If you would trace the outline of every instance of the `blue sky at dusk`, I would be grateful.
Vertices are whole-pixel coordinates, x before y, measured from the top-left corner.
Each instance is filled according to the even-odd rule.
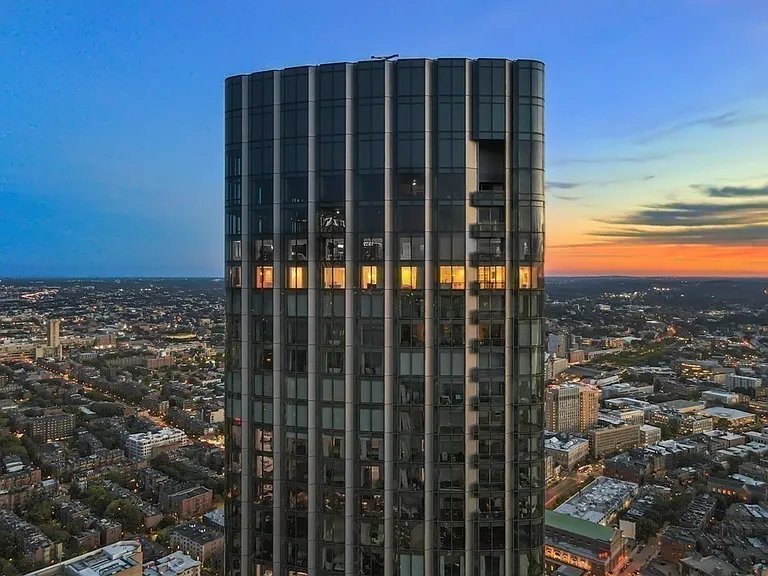
[[[546,63],[547,205],[548,272],[552,274],[599,274],[768,275],[768,2],[764,0],[595,0],[368,2],[213,2],[69,2],[3,2],[0,13],[0,276],[221,276],[223,265],[223,83],[225,76],[257,70],[321,62],[367,59],[374,54],[400,53],[401,57],[482,56],[541,59]]]

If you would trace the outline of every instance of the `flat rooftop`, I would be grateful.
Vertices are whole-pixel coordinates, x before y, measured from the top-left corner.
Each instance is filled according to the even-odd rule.
[[[189,523],[191,524],[186,524],[174,526],[171,530],[171,533],[176,533],[199,544],[210,542],[223,537],[222,533],[211,527],[196,523]]]
[[[595,523],[605,522],[612,513],[622,508],[626,500],[638,491],[638,484],[607,477],[601,476],[557,508],[556,512],[580,519]]]
[[[663,402],[658,404],[659,408],[674,410],[684,412],[691,412],[704,409],[705,407],[705,403],[700,401],[678,400],[671,400],[673,401]]]
[[[565,531],[586,536],[592,539],[609,543],[612,541],[615,528],[605,526],[555,511],[545,510],[545,528],[550,527],[558,530]]]
[[[722,419],[733,420],[737,420],[745,418],[755,418],[754,414],[735,409],[722,407],[713,407],[703,410],[702,413],[709,416]]]

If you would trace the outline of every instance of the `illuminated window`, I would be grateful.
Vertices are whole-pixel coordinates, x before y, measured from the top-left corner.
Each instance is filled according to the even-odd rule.
[[[273,266],[256,266],[255,269],[255,273],[254,284],[256,288],[273,288]]]
[[[241,272],[241,266],[229,266],[228,269],[228,283],[229,287],[237,288],[241,287],[242,283]]]
[[[400,284],[401,288],[408,289],[413,289],[417,288],[418,268],[414,266],[402,266],[400,269]]]
[[[465,271],[463,266],[440,266],[439,273],[439,283],[441,288],[454,289],[464,289],[465,285]]]
[[[297,289],[302,289],[307,288],[307,280],[306,269],[303,267],[296,266],[288,268],[288,288]]]
[[[345,286],[345,267],[327,267],[323,269],[323,288],[330,288],[343,289]]]
[[[543,287],[543,272],[540,264],[519,266],[518,271],[518,289],[535,289]]]
[[[361,287],[365,289],[378,287],[378,266],[362,266],[361,273]]]
[[[520,266],[518,274],[518,288],[523,289],[529,289],[532,287],[531,276],[531,266]]]
[[[478,275],[479,287],[482,289],[505,289],[505,275],[506,273],[505,266],[480,266],[478,269]]]

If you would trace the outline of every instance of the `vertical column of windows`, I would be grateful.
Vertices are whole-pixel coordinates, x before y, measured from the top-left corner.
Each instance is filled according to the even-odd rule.
[[[309,144],[309,71],[306,67],[283,70],[281,81],[281,186],[283,254],[288,261],[285,277],[286,313],[283,322],[283,406],[285,438],[283,475],[285,479],[283,499],[284,512],[282,537],[283,561],[288,571],[306,571],[308,561],[309,449],[308,379],[309,369],[309,298],[308,294],[309,280],[308,262],[311,257],[309,250]]]
[[[226,308],[225,391],[225,441],[228,448],[226,455],[226,484],[225,513],[228,520],[226,528],[227,548],[225,558],[228,572],[239,575],[242,545],[240,537],[241,514],[242,430],[242,376],[240,368],[241,313],[242,257],[242,196],[235,191],[242,190],[242,145],[235,132],[239,130],[239,124],[234,118],[240,119],[242,111],[242,77],[228,78],[225,85],[225,227]]]
[[[359,258],[358,278],[346,280],[357,285],[355,300],[355,373],[355,423],[357,446],[354,469],[355,505],[355,543],[354,566],[347,568],[347,573],[378,575],[384,573],[384,519],[385,513],[384,490],[384,414],[385,334],[384,322],[385,254],[385,70],[383,62],[358,63],[355,73],[355,116],[356,179],[354,192],[357,206],[355,235]]]
[[[466,253],[466,133],[465,60],[437,60],[433,87],[433,174],[432,229],[436,274],[436,324],[435,405],[436,415],[435,442],[437,469],[437,572],[442,576],[465,574],[465,473],[466,445],[465,400],[466,290],[467,286]]]
[[[318,410],[320,509],[316,529],[319,543],[319,569],[321,573],[337,573],[345,571],[345,402],[346,328],[344,291],[352,280],[346,277],[346,244],[347,220],[345,206],[346,67],[342,64],[322,65],[317,68],[316,109],[317,171],[316,220],[319,273],[318,283],[322,306],[317,316],[317,398]]]
[[[538,62],[518,61],[513,64],[512,103],[513,114],[511,155],[513,204],[512,240],[511,245],[513,266],[511,299],[516,307],[512,328],[513,377],[515,381],[514,410],[514,477],[517,483],[512,512],[514,518],[515,570],[535,575],[543,573],[543,427],[543,383],[544,379],[543,342],[543,253],[544,249],[543,226],[543,66]]]
[[[394,396],[394,502],[395,566],[399,573],[417,576],[424,574],[424,554],[425,422],[424,407],[425,363],[425,289],[426,266],[433,265],[425,260],[425,62],[421,60],[402,60],[396,64],[394,89],[396,96],[394,110],[396,135],[395,172],[395,187],[392,204],[394,227],[398,234],[396,258],[399,277],[395,286],[395,372],[396,392]]]
[[[499,575],[504,574],[507,549],[505,518],[506,495],[505,491],[506,427],[505,392],[510,382],[506,375],[504,291],[506,287],[505,236],[506,215],[503,204],[499,206],[476,206],[469,231],[473,246],[468,258],[477,271],[477,307],[472,316],[474,326],[470,352],[476,355],[477,386],[471,407],[478,412],[474,436],[477,440],[476,476],[472,494],[477,500],[477,512],[473,523],[472,546],[474,554],[474,569],[477,574]],[[505,188],[504,142],[505,128],[506,61],[482,59],[472,63],[472,104],[473,132],[478,141],[478,190]]]

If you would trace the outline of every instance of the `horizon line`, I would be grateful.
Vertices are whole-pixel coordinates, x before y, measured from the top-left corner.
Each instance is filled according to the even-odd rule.
[[[224,281],[226,276],[205,276],[183,275],[155,276],[138,275],[104,276],[87,275],[81,276],[64,276],[24,275],[22,276],[0,276],[0,281],[37,280],[146,280],[166,280],[170,279],[183,280],[209,280]],[[768,280],[768,276],[727,276],[719,275],[715,276],[699,275],[643,275],[621,274],[590,274],[555,274],[545,275],[545,279],[549,278],[568,279],[596,279],[603,278],[665,280],[669,279],[724,280]]]

